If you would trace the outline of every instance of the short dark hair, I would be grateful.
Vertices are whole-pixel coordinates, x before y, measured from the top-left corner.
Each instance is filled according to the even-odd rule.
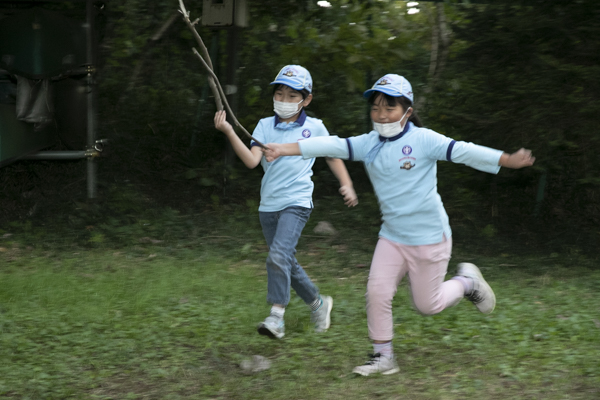
[[[382,95],[385,101],[388,106],[393,107],[399,105],[406,111],[410,107],[414,108],[410,117],[409,116],[409,121],[413,122],[414,125],[418,127],[424,127],[418,116],[411,100],[406,97],[402,96],[398,97],[391,96],[384,93],[375,91],[371,95],[368,99],[368,102],[371,107],[374,103],[378,95]]]
[[[291,89],[301,94],[303,98],[304,99],[305,99],[311,94],[307,89],[297,90],[290,87],[290,88]],[[273,91],[273,94],[278,90],[285,86],[289,87],[288,85],[282,84],[275,84]]]

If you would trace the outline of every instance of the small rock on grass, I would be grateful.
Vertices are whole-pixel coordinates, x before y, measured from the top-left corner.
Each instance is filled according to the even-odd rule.
[[[253,355],[252,358],[245,359],[240,363],[240,367],[244,373],[249,374],[255,373],[267,370],[271,367],[271,361],[263,356],[257,355]]]
[[[313,231],[318,234],[333,235],[337,233],[335,229],[332,224],[326,221],[320,221],[316,226]]]

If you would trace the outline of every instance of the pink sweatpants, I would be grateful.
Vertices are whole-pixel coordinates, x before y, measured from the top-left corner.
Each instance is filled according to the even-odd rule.
[[[392,300],[403,277],[408,274],[411,293],[414,305],[422,314],[430,315],[438,313],[445,309],[458,303],[464,297],[464,287],[458,280],[444,280],[451,255],[452,240],[444,238],[443,242],[431,245],[411,246],[396,243],[380,237],[374,253],[367,285],[366,302],[369,336],[372,340],[385,341],[393,340],[393,330]]]

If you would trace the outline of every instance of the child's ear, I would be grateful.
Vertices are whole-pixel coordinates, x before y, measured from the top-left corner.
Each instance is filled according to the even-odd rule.
[[[312,94],[309,94],[304,100],[302,104],[303,107],[305,107],[309,105],[312,100],[313,97]]]

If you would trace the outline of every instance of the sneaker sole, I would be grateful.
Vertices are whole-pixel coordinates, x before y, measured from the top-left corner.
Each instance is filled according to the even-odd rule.
[[[280,339],[284,337],[285,333],[277,333],[273,332],[265,325],[261,323],[258,327],[257,330],[259,334],[266,336],[272,339]]]
[[[356,369],[352,371],[354,373],[363,376],[368,376],[372,374],[376,374],[389,375],[397,373],[400,371],[399,367],[395,367],[395,368],[388,370],[382,372],[376,371],[369,373],[357,370]]]
[[[383,372],[382,371],[382,375],[389,375],[394,374],[399,372],[401,370],[398,368],[393,368],[393,369]]]
[[[333,301],[332,297],[329,297],[327,312],[326,317],[326,327],[318,332],[320,333],[324,332],[328,330],[331,324],[331,313],[333,305]]]
[[[484,278],[480,271],[478,267],[473,264],[469,263],[460,263],[458,266],[457,274],[461,275],[462,270],[465,269],[468,271],[468,274],[463,276],[469,276],[467,277],[475,276],[479,279],[481,284],[491,293],[493,300],[493,304],[490,310],[484,311],[480,309],[478,305],[475,305],[479,311],[485,314],[489,314],[493,312],[495,308],[496,302],[495,293],[491,287]]]

